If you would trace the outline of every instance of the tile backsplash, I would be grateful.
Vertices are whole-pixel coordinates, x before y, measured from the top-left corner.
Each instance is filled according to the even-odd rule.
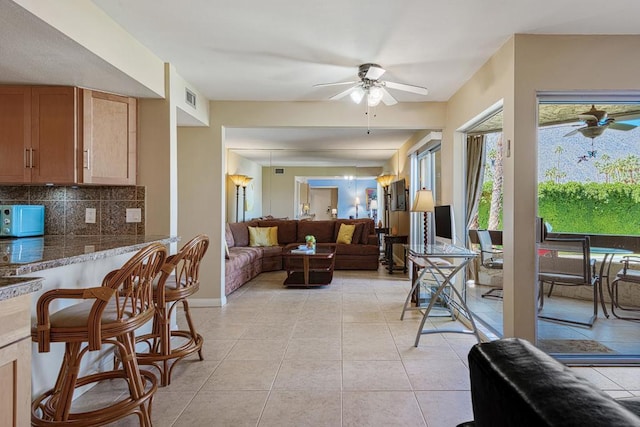
[[[0,186],[0,204],[37,204],[45,206],[45,234],[50,235],[145,235],[145,187],[137,186],[95,186],[87,187],[65,186]],[[126,208],[140,208],[142,213],[142,221],[138,223],[126,223]],[[86,208],[96,208],[96,223],[85,223],[85,214]]]

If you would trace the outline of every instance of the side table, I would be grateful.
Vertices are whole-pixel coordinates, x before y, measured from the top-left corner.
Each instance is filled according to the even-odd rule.
[[[394,262],[393,255],[393,244],[401,244],[406,245],[408,242],[408,235],[395,235],[385,234],[384,238],[386,267],[389,274],[392,274],[394,270],[401,270],[405,273],[407,273],[406,249],[403,248],[403,260],[404,262],[402,266],[396,266]]]
[[[386,263],[386,258],[384,250],[384,238],[383,240],[384,235],[388,234],[389,232],[389,228],[387,227],[376,227],[375,230],[376,235],[377,235],[380,252],[381,258],[380,256],[380,260],[384,263]]]

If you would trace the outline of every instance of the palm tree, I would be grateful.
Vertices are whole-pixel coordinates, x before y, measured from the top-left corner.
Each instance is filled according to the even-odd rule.
[[[493,160],[494,165],[493,174],[494,179],[492,185],[491,202],[489,214],[488,229],[494,230],[499,229],[500,215],[502,210],[503,178],[503,160],[502,155],[503,149],[503,135],[501,132],[496,143],[495,157]]]

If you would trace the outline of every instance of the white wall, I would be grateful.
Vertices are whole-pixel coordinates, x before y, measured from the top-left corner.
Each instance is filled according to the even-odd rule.
[[[146,87],[161,98],[165,95],[164,63],[148,49],[134,38],[92,2],[83,0],[52,1],[30,0],[13,0],[22,7],[104,60],[108,64],[118,69]],[[95,89],[108,90],[104,87]]]
[[[262,166],[227,149],[227,175],[240,174],[249,176],[253,178],[246,190],[249,198],[252,198],[253,203],[250,210],[245,211],[245,217],[247,220],[258,217],[263,216],[263,183]],[[242,221],[243,215],[242,209],[243,203],[243,188],[239,187],[239,196],[236,204],[236,187],[230,179],[226,178],[227,185],[226,188],[226,222],[235,222],[235,218],[236,208],[238,211],[238,221]]]

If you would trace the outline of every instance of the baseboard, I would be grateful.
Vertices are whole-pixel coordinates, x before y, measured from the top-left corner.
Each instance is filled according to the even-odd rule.
[[[195,308],[212,307],[220,307],[227,303],[225,298],[224,304],[220,298],[189,298],[188,300],[190,306]]]

